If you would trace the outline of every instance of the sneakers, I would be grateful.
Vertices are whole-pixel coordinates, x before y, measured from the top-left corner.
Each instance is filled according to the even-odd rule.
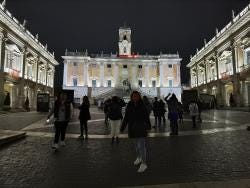
[[[65,142],[63,141],[61,141],[60,144],[62,146],[66,146]]]
[[[113,138],[112,136],[111,143],[112,144],[113,144],[115,140],[114,136]]]
[[[59,148],[58,143],[57,145],[56,143],[52,145],[52,149],[58,150],[57,149]]]
[[[138,157],[137,157],[135,161],[134,160],[134,165],[139,165],[142,161],[142,159]]]
[[[77,137],[80,139],[84,139],[84,137],[85,136],[81,135]]]
[[[116,143],[119,143],[120,142],[119,137],[116,137]]]
[[[143,173],[147,168],[147,165],[145,163],[141,163],[141,164],[137,172],[139,173]]]

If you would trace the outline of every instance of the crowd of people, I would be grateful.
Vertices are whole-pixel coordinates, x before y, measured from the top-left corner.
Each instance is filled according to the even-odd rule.
[[[103,102],[103,108],[105,116],[105,124],[110,126],[111,142],[112,144],[120,142],[119,138],[119,134],[123,132],[128,126],[128,137],[134,139],[135,148],[137,155],[134,165],[140,165],[138,171],[139,173],[143,172],[147,169],[146,158],[146,139],[148,131],[151,130],[150,114],[153,113],[155,119],[153,128],[156,129],[166,126],[166,122],[165,113],[168,112],[167,118],[170,122],[170,135],[178,135],[178,125],[183,123],[183,107],[181,103],[177,98],[175,94],[168,94],[164,99],[164,101],[155,97],[152,103],[150,101],[146,96],[141,97],[140,93],[137,91],[133,91],[130,96],[130,100],[127,105],[124,100],[116,96],[108,99]],[[59,146],[59,138],[60,140],[60,145],[65,147],[65,135],[68,124],[73,114],[73,105],[67,100],[67,96],[65,93],[61,93],[55,102],[54,106],[48,116],[48,122],[53,113],[54,115],[54,124],[55,130],[54,143],[52,146],[53,149],[57,150]],[[80,139],[88,139],[88,122],[91,118],[90,109],[90,103],[88,97],[84,95],[81,105],[78,107],[79,111]],[[201,123],[201,103],[198,101],[192,101],[189,107],[190,115],[193,121],[193,128],[196,128],[196,118],[198,118]],[[126,106],[125,112],[123,118],[122,108]],[[166,109],[166,105],[167,103],[167,111]]]

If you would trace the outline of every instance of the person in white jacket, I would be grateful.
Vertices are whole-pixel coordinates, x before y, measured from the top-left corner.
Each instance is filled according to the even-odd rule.
[[[197,103],[195,101],[191,101],[190,105],[189,103],[189,108],[190,116],[192,117],[193,127],[194,128],[196,128],[196,118],[198,115],[199,114],[198,107]]]

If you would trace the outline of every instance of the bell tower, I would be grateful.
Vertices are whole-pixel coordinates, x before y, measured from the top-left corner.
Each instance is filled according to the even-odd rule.
[[[120,27],[119,30],[119,44],[118,42],[119,48],[119,55],[131,55],[131,29],[127,27]]]

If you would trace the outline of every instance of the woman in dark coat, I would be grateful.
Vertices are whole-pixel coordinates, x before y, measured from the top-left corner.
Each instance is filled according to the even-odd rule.
[[[133,91],[131,95],[131,99],[127,106],[121,128],[122,133],[128,124],[128,134],[129,138],[134,138],[135,140],[135,144],[137,155],[137,157],[135,161],[134,160],[134,165],[138,165],[141,164],[139,169],[138,170],[139,174],[140,173],[145,171],[147,167],[146,162],[146,150],[145,139],[147,136],[147,130],[151,130],[151,125],[148,112],[141,98],[141,94],[137,91]]]
[[[87,124],[88,120],[92,119],[91,118],[89,109],[90,107],[90,105],[89,100],[87,96],[84,96],[83,99],[83,101],[79,108],[80,112],[79,116],[80,124],[80,130],[81,134],[80,134],[79,138],[84,139],[83,132],[84,129],[85,131],[85,138],[88,139],[88,128]]]

